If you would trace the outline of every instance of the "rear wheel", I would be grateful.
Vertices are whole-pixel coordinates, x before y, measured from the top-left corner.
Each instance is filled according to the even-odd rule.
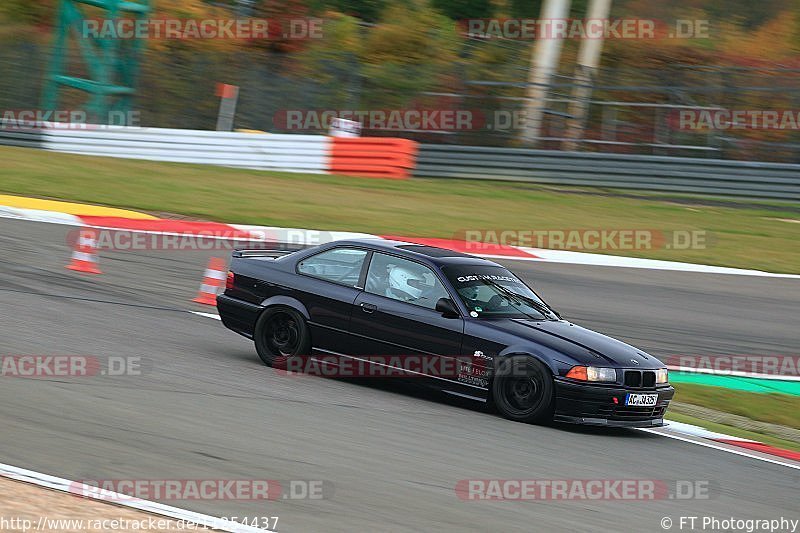
[[[293,356],[307,354],[311,345],[310,332],[303,316],[293,309],[286,307],[273,307],[263,311],[256,324],[254,334],[255,347],[259,356],[267,366],[273,366],[277,360],[283,360]]]
[[[512,356],[502,361],[492,382],[492,398],[494,405],[503,416],[514,421],[530,423],[541,423],[551,421],[553,416],[554,404],[554,387],[552,375],[543,363],[530,356],[519,355]]]

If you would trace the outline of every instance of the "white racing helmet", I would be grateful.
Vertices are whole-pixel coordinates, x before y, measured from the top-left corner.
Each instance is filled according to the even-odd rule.
[[[408,269],[400,267],[394,267],[389,274],[389,285],[391,290],[402,292],[417,300],[422,294],[422,289],[409,285],[409,280],[416,280],[421,281]]]

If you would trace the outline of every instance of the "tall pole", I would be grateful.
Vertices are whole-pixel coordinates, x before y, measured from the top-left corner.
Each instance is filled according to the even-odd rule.
[[[594,82],[600,61],[604,39],[602,32],[599,38],[586,38],[582,40],[574,76],[575,84],[573,88],[566,130],[566,140],[561,147],[565,150],[573,151],[578,149],[579,141],[582,137],[587,119]],[[590,0],[586,17],[590,20],[606,20],[609,16],[612,0]]]
[[[550,83],[553,74],[557,69],[563,42],[561,31],[557,37],[552,33],[553,21],[567,19],[569,15],[570,0],[545,0],[542,6],[539,28],[547,28],[544,35],[537,36],[532,59],[524,111],[524,124],[521,134],[522,140],[527,144],[535,144],[540,136]]]

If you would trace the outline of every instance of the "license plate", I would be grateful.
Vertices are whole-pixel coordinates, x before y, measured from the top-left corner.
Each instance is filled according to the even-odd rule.
[[[658,398],[658,394],[642,394],[630,393],[626,395],[625,404],[626,406],[643,407],[652,407],[656,405]]]

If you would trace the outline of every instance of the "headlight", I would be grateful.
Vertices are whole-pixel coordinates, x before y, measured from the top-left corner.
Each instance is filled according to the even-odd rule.
[[[566,375],[566,377],[582,381],[597,382],[617,382],[616,370],[612,368],[604,368],[581,366],[574,366]]]
[[[656,380],[656,384],[668,384],[668,369],[663,368],[655,370]]]

